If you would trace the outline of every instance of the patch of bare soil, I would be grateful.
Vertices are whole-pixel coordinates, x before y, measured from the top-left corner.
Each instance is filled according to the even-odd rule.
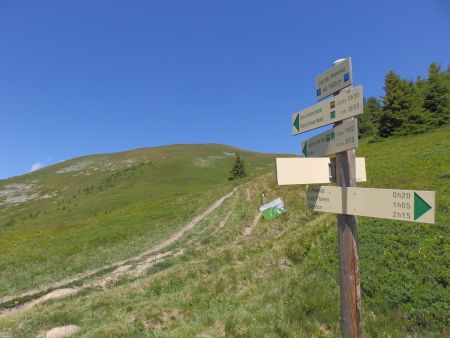
[[[12,308],[10,308],[0,311],[0,317],[7,315],[12,315],[17,313],[20,311],[28,309],[49,300],[54,299],[66,297],[78,293],[81,288],[64,288],[62,289],[58,289],[50,292],[40,297],[24,303]]]
[[[246,194],[246,200],[249,201],[251,200],[251,192],[249,187],[248,186],[245,190]]]
[[[39,337],[46,338],[59,338],[68,337],[78,332],[80,328],[78,326],[74,325],[65,325],[67,326],[62,326],[53,328],[42,335]]]
[[[243,235],[246,236],[250,234],[255,226],[258,222],[260,219],[262,215],[262,213],[258,213],[250,224],[246,224]]]

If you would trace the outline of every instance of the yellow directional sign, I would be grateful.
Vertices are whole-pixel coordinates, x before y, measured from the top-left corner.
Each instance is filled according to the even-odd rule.
[[[340,94],[303,110],[295,113],[292,116],[292,135],[295,135],[324,126],[325,125],[346,119],[363,113],[363,90],[362,86],[357,86],[349,91],[340,93]]]
[[[415,222],[429,223],[434,224],[435,220],[435,192],[431,191],[423,191],[392,189],[383,189],[329,186],[309,186],[307,192],[307,202],[308,208],[318,211],[379,218]]]

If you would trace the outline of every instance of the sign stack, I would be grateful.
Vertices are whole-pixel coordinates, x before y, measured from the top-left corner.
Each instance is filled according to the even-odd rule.
[[[358,129],[357,116],[363,113],[363,86],[352,87],[352,69],[351,58],[336,61],[332,68],[319,75],[315,80],[317,104],[292,114],[292,135],[297,135],[327,125],[334,123],[332,129],[304,141],[300,148],[304,157],[292,158],[276,158],[278,185],[307,184],[320,184],[337,182],[339,186],[309,186],[307,190],[307,207],[315,211],[336,213],[338,222],[340,267],[341,319],[341,332],[344,337],[362,337],[360,302],[358,241],[356,216],[363,216],[424,223],[434,223],[435,213],[435,192],[391,189],[357,188],[355,182],[366,181],[365,158],[354,158],[354,151],[358,146]],[[331,162],[328,156],[336,153],[336,161]]]
[[[358,147],[358,126],[356,116],[363,113],[363,90],[362,86],[351,88],[352,82],[351,58],[346,58],[316,78],[316,94],[318,101],[339,91],[340,93],[292,115],[292,135],[296,135],[330,124],[343,121],[329,130],[304,141],[301,147],[304,158],[277,158],[277,180],[279,185],[330,183],[333,176],[331,172],[330,159],[324,157]],[[310,209],[325,212],[427,223],[434,223],[435,203],[435,192],[429,191],[417,191],[393,189],[378,189],[326,186],[310,187],[307,192],[307,204]],[[356,181],[366,181],[365,160],[356,158]]]

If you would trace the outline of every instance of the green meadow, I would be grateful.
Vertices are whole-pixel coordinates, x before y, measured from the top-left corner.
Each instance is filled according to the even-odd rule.
[[[258,154],[220,145],[175,145],[171,146],[136,150],[123,153],[89,156],[72,160],[25,175],[0,182],[0,245],[1,249],[0,270],[0,297],[82,272],[88,269],[97,268],[138,253],[167,237],[182,225],[204,209],[212,201],[231,189],[236,183],[227,179],[234,160],[234,152],[240,152],[247,162],[250,177],[273,169],[273,155]],[[35,197],[16,204],[10,202],[25,197]],[[1,195],[1,191],[12,191],[9,196]]]
[[[237,192],[162,253],[177,250],[183,253],[159,261],[139,277],[123,276],[106,287],[89,287],[70,297],[52,300],[14,315],[0,317],[0,331],[15,337],[33,337],[56,326],[74,324],[80,327],[77,337],[339,337],[339,275],[336,221],[335,215],[306,210],[305,186],[277,187],[274,171],[274,156],[240,151],[251,175],[245,179],[231,182],[226,179],[235,157],[224,154],[238,150],[216,145],[163,147],[92,157],[118,163],[131,158],[141,158],[130,166],[108,171],[72,176],[80,172],[56,173],[78,163],[78,159],[0,183],[0,191],[13,182],[42,185],[41,195],[59,192],[55,197],[31,200],[3,209],[0,218],[1,269],[0,292],[5,295],[24,290],[135,254],[166,238],[219,197],[237,186]],[[426,134],[393,138],[373,144],[363,140],[356,155],[366,157],[367,181],[360,187],[436,190],[436,221],[434,225],[358,217],[361,273],[363,335],[370,337],[440,337],[449,335],[450,295],[449,291],[450,155],[449,127]],[[284,201],[288,213],[272,221],[259,220],[252,229],[252,223],[257,215],[262,193],[270,200],[279,197]]]

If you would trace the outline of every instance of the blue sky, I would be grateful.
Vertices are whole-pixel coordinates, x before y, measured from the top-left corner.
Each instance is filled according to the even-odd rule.
[[[392,69],[405,78],[426,77],[428,65],[434,60],[446,68],[450,60],[450,3],[446,0],[410,1],[210,1],[94,1],[34,1],[0,0],[0,179],[27,173],[33,166],[48,165],[82,155],[120,151],[143,147],[177,143],[223,143],[261,152],[300,153],[300,141],[315,134],[311,132],[291,137],[291,113],[315,103],[314,78],[329,67],[335,59],[352,56],[354,84],[363,84],[365,96],[382,96],[384,75]]]

